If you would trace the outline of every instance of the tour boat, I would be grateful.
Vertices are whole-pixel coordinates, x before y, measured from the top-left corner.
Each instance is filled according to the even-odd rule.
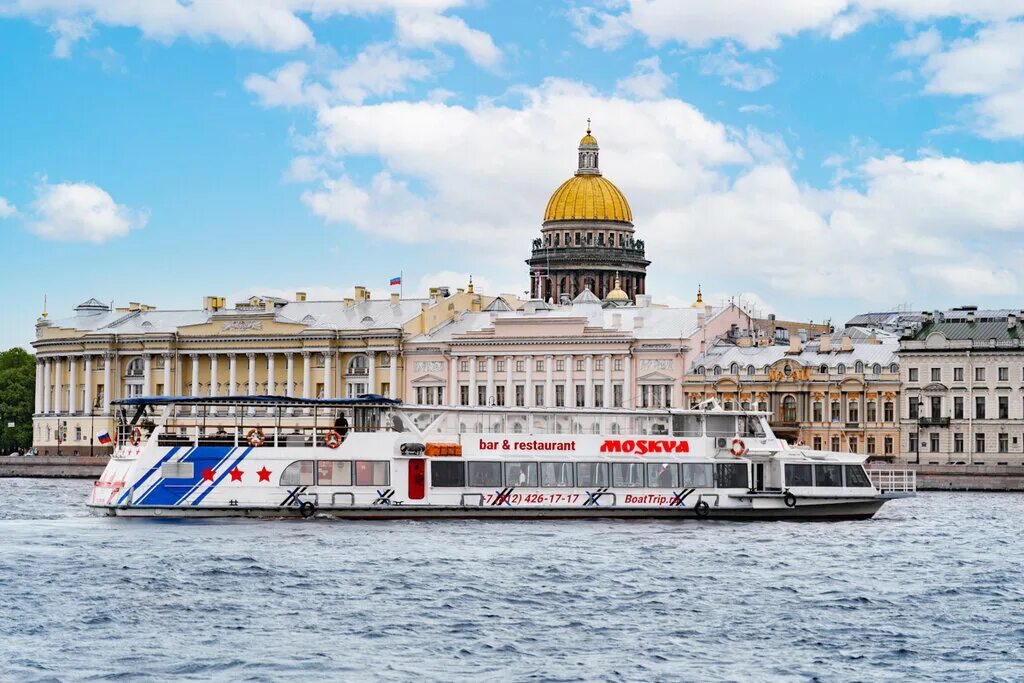
[[[350,399],[316,400],[268,396],[218,397],[135,397],[115,401],[118,416],[117,443],[108,465],[92,490],[89,506],[110,515],[133,517],[327,517],[351,519],[468,518],[493,519],[580,518],[686,518],[736,520],[835,520],[871,518],[887,500],[915,495],[914,472],[865,470],[860,454],[817,451],[790,445],[772,434],[767,413],[727,410],[712,400],[690,410],[408,406],[380,396],[366,395]]]

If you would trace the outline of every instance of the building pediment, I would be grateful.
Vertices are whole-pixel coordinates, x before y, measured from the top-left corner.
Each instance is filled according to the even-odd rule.
[[[927,392],[940,392],[944,393],[947,391],[947,387],[943,384],[939,383],[931,383],[926,385],[923,390]]]
[[[183,326],[178,329],[179,334],[184,337],[196,337],[230,335],[294,335],[304,331],[307,326],[297,323],[283,322],[270,317],[263,318],[257,317],[234,317],[232,318],[215,318],[203,323]]]
[[[662,372],[652,372],[638,377],[638,381],[643,382],[675,382],[674,378]]]
[[[414,385],[434,385],[445,384],[447,381],[443,378],[432,374],[428,374],[414,379],[410,382]]]

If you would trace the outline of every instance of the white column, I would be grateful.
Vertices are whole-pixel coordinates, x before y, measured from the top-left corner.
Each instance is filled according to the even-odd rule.
[[[193,397],[199,397],[199,356],[195,353],[190,354],[191,360],[191,388],[190,395]]]
[[[388,397],[395,400],[398,396],[398,390],[397,385],[398,381],[397,364],[398,355],[396,351],[389,351],[389,393]]]
[[[247,395],[251,396],[256,394],[256,367],[255,360],[256,354],[253,352],[246,353],[247,359],[248,380],[247,387]]]
[[[171,396],[171,371],[172,361],[174,356],[170,353],[164,353],[163,356],[164,361],[163,374],[163,396]]]
[[[458,364],[461,359],[453,354],[449,356],[450,370],[450,385],[448,388],[448,393],[449,405],[454,406],[458,405],[459,397],[458,370]]]
[[[91,415],[94,413],[93,404],[93,383],[92,379],[93,365],[93,358],[91,354],[86,354],[84,364],[84,402],[82,408],[85,413]]]
[[[43,412],[44,394],[45,362],[41,359],[37,359],[36,366],[35,402],[34,409],[34,414],[39,414]]]
[[[147,396],[151,394],[152,359],[149,353],[143,355],[144,363],[144,370],[142,391],[142,395]]]
[[[54,386],[54,412],[58,414],[63,412],[63,360],[60,356],[54,359],[54,369],[55,373]]]
[[[606,353],[603,358],[604,362],[603,393],[603,406],[606,408],[611,407],[612,401],[612,356]]]
[[[533,373],[535,361],[533,355],[526,355],[526,362],[525,397],[525,407],[534,407]]]
[[[113,367],[116,362],[116,355],[112,353],[108,353],[104,355],[104,382],[103,405],[103,414],[108,416],[111,412],[111,401],[113,397],[113,388],[111,380],[113,373]]]
[[[477,396],[477,368],[478,360],[475,356],[469,358],[469,405],[474,407],[478,405]]]
[[[514,356],[505,356],[506,368],[505,393],[505,407],[510,407],[515,405],[514,398],[513,372],[514,370]]]
[[[294,397],[294,352],[285,352],[286,362],[286,387],[285,396],[290,397]]]
[[[634,388],[632,384],[632,356],[627,353],[624,357],[623,403],[623,408],[632,408],[634,403],[633,398],[635,394]]]
[[[548,407],[553,407],[555,402],[554,399],[554,356],[549,354],[545,356],[545,405]]]
[[[53,366],[52,358],[45,358],[44,377],[43,402],[43,412],[47,414],[51,412],[51,385]]]
[[[592,354],[587,354],[585,358],[585,390],[584,394],[585,398],[585,407],[589,408],[593,407],[594,388],[593,385],[593,373],[594,359]]]
[[[310,399],[311,383],[310,352],[308,351],[302,351],[303,363],[303,375],[302,398],[306,399]]]
[[[216,397],[218,394],[219,375],[218,370],[218,353],[209,353],[211,366],[210,373],[210,380],[209,397]]]
[[[68,410],[69,414],[75,414],[78,408],[77,401],[78,386],[77,375],[78,364],[77,357],[73,355],[69,357],[69,393]]]
[[[227,354],[229,361],[229,384],[226,396],[232,396],[236,395],[237,367],[237,355],[234,353]]]
[[[495,360],[494,356],[488,356],[486,359],[486,398],[488,406],[495,403]]]
[[[275,370],[276,372],[275,364],[276,355],[273,351],[266,354],[267,358],[267,374],[266,395],[276,395],[277,388],[276,385]]]
[[[333,376],[332,365],[332,351],[329,349],[324,352],[324,367],[323,371],[324,383],[324,394],[323,398],[332,398],[332,380]]]
[[[375,394],[377,391],[375,379],[376,371],[375,365],[376,353],[375,351],[369,351],[367,354],[368,359],[367,364],[368,378],[367,393]]]
[[[565,402],[567,407],[575,407],[575,397],[573,355],[565,355]]]

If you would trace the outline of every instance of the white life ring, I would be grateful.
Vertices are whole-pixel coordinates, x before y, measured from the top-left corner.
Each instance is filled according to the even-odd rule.
[[[743,440],[739,437],[735,437],[732,441],[730,451],[736,458],[742,457],[746,453],[747,449],[745,444]]]

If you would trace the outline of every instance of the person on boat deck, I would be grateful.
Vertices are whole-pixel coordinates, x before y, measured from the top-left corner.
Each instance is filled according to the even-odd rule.
[[[672,478],[672,474],[667,463],[662,463],[657,474],[656,480],[660,488],[670,487],[673,485]]]
[[[342,438],[344,440],[349,430],[349,425],[343,412],[337,416],[334,424],[334,428]]]

